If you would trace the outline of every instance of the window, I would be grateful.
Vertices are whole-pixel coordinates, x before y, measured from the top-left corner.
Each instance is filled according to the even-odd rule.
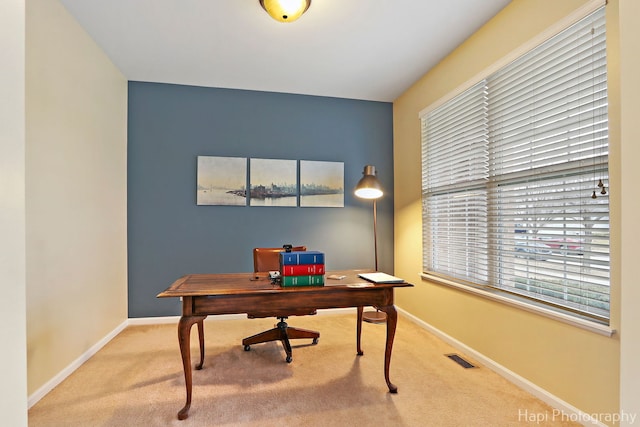
[[[422,125],[423,267],[426,275],[503,294],[606,324],[609,318],[609,245],[608,130],[605,21],[604,7],[593,13],[446,102],[421,113]]]

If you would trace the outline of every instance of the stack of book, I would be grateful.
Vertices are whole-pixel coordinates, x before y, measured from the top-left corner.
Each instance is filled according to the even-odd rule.
[[[281,285],[284,287],[299,286],[324,286],[325,260],[324,253],[316,251],[294,251],[290,252],[280,252],[280,265]]]

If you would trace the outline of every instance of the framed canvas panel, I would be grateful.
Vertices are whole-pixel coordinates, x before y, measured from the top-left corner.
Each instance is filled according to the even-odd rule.
[[[344,162],[310,161],[300,160],[300,207],[344,207]]]
[[[250,158],[250,198],[250,206],[297,206],[297,160],[269,159],[262,159]]]
[[[197,175],[197,205],[213,205],[246,206],[247,196],[246,191],[247,169],[247,158],[207,156],[198,156]]]

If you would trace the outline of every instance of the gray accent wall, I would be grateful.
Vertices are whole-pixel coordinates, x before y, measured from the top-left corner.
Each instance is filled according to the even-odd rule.
[[[252,271],[252,248],[257,247],[278,247],[290,243],[325,252],[327,269],[374,268],[372,202],[353,197],[353,188],[361,177],[364,164],[375,165],[386,195],[377,202],[379,270],[393,273],[393,163],[392,103],[274,93],[137,82],[129,82],[128,127],[128,292],[129,318],[180,314],[180,302],[176,299],[159,299],[155,296],[181,276],[190,273],[223,273]],[[196,206],[197,156],[216,156],[344,162],[345,188],[344,208],[230,206]]]

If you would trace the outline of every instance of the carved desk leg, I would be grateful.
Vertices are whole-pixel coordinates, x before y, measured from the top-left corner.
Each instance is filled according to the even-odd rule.
[[[178,419],[183,420],[187,418],[191,403],[192,391],[192,372],[190,358],[190,334],[191,328],[194,323],[202,322],[207,316],[181,316],[178,326],[178,336],[180,349],[182,358],[186,390],[186,404],[178,413]]]
[[[390,361],[392,352],[393,344],[397,322],[397,313],[394,305],[386,306],[379,308],[387,314],[387,331],[385,355],[385,361],[384,372],[386,381],[390,392],[393,393],[397,393],[397,387],[390,382],[389,375]]]
[[[363,355],[363,352],[361,348],[361,334],[362,330],[363,312],[363,306],[358,306],[357,309],[357,355]]]
[[[200,360],[199,364],[194,367],[198,370],[200,370],[203,368],[204,358],[204,331],[203,320],[199,320],[197,323],[198,333],[199,338],[200,356]]]

